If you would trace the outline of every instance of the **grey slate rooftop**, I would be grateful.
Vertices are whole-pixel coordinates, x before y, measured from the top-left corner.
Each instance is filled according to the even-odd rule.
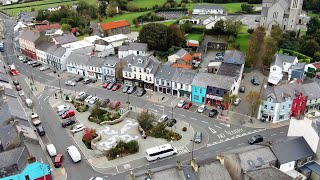
[[[39,42],[37,45],[36,43],[36,49],[46,52],[49,47],[53,45],[52,43],[46,41],[41,41],[43,42]]]
[[[161,65],[158,69],[155,75],[155,78],[167,80],[171,81],[172,80],[176,70],[177,69],[167,65]]]
[[[232,50],[228,50],[224,52],[226,53],[225,54],[223,58],[224,59],[223,62],[233,64],[244,64],[245,62],[245,53],[241,52],[242,51]]]
[[[173,53],[180,57],[182,57],[187,53],[188,53],[185,49],[181,48],[180,50],[175,53]]]
[[[67,49],[63,47],[59,47],[51,54],[53,55],[59,58],[60,58],[65,54],[66,50]]]
[[[191,86],[194,77],[196,74],[196,72],[191,70],[185,69],[177,68],[175,73],[172,79],[172,81],[185,84],[190,84]]]
[[[27,158],[29,157],[29,153],[26,147],[19,147],[21,148],[16,148],[11,150],[0,153],[0,160],[1,158],[0,165],[0,170],[1,168],[0,174],[0,178],[5,177],[3,176],[8,176],[19,173],[26,167],[27,163]],[[13,169],[12,166],[13,166],[15,165],[17,169]],[[13,172],[8,172],[9,170]]]
[[[19,37],[28,41],[33,42],[37,41],[40,37],[40,35],[39,31],[27,29],[28,30],[21,31],[19,35]]]
[[[242,66],[241,64],[221,63],[221,64],[217,72],[218,75],[227,76],[233,77],[237,79],[241,76],[241,72]]]
[[[222,10],[225,8],[223,6],[209,5],[194,5],[194,9],[213,9]]]
[[[128,50],[132,50],[143,51],[147,51],[148,47],[149,46],[145,43],[140,43],[130,42],[128,46]]]
[[[90,57],[89,55],[89,60],[87,64],[88,65],[94,67],[100,67],[98,68],[102,67],[102,66],[104,63],[106,59],[107,58],[103,58],[92,56]]]
[[[80,54],[73,52],[68,56],[68,58],[66,60],[67,63],[70,63],[68,62],[73,63],[80,64],[84,65],[88,63],[89,59],[90,58],[86,55]]]
[[[57,44],[61,44],[61,45],[77,41],[77,38],[71,33],[67,33],[69,34],[63,34],[65,35],[53,37],[53,39],[59,43]]]
[[[277,158],[281,165],[288,162],[295,161],[309,157],[315,155],[315,154],[310,147],[303,137],[298,137],[293,139],[278,143],[272,145],[271,148],[273,152]]]
[[[230,90],[234,82],[234,78],[232,77],[215,74],[207,73],[197,73],[194,78],[192,82],[193,85],[206,88],[208,86],[215,87],[227,90]]]
[[[105,61],[104,62],[104,66],[115,66],[119,61],[118,57],[116,56],[107,56]]]
[[[312,81],[314,82],[303,84],[302,85],[302,86],[304,90],[307,95],[309,100],[313,99],[317,99],[320,98],[320,84],[316,83],[318,82]]]
[[[152,56],[135,56],[134,54],[130,54],[132,55],[127,56],[121,59],[126,63],[126,65],[123,70],[131,72],[132,68],[128,65],[131,64],[131,66],[143,68],[152,68],[151,74],[155,74],[160,64],[160,62],[156,57]]]
[[[271,166],[266,166],[268,167],[262,167],[252,170],[247,171],[246,174],[247,175],[251,178],[255,180],[265,180],[269,179],[276,180],[293,180],[293,178],[283,172],[275,167]]]
[[[286,55],[280,54],[276,54],[275,57],[275,63],[274,61],[275,65],[276,65],[282,68],[283,68],[283,64],[284,62],[286,63],[290,63],[292,64],[296,58],[297,57]]]
[[[209,179],[220,180],[231,180],[230,174],[228,172],[223,165],[221,165],[220,161],[214,160],[208,161],[204,160],[203,162],[198,162],[198,163],[200,166],[198,174],[200,180],[204,179],[209,180]]]

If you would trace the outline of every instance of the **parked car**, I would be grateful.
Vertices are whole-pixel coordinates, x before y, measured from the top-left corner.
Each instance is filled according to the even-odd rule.
[[[177,103],[177,107],[182,108],[186,103],[186,101],[184,100],[180,100],[178,104]]]
[[[25,96],[25,93],[21,90],[19,91],[18,92],[19,96],[22,97],[20,96]]]
[[[121,88],[121,84],[117,83],[113,86],[112,91],[116,91]]]
[[[93,83],[96,83],[98,81],[96,80],[98,79],[95,78],[91,79],[92,84]]]
[[[125,86],[122,90],[123,93],[125,93],[129,90],[130,86]]]
[[[36,126],[36,129],[38,133],[40,136],[44,136],[45,134],[45,132],[42,126],[38,126],[37,128]]]
[[[213,110],[210,110],[209,115],[209,117],[215,117],[218,113],[219,112],[215,109],[211,109]]]
[[[42,67],[38,70],[43,71],[44,71],[48,69],[50,69],[50,67],[48,66],[44,66]]]
[[[64,119],[69,118],[75,116],[75,111],[73,110],[69,110],[67,111],[61,116],[63,120]]]
[[[166,115],[162,115],[160,119],[157,121],[160,123],[164,122],[168,120],[168,116]]]
[[[24,60],[23,56],[19,56],[18,58],[21,62],[22,61]]]
[[[89,95],[89,97],[88,95],[84,101],[88,103],[89,103],[90,99],[94,96]]]
[[[61,116],[64,114],[66,114],[64,113],[68,111],[68,109],[64,109],[60,111],[59,110],[58,115]]]
[[[79,124],[75,126],[71,131],[71,132],[76,133],[81,131],[85,129],[85,126],[83,124]]]
[[[57,154],[54,159],[54,167],[57,168],[61,167],[62,166],[63,158],[64,158],[62,154]]]
[[[67,86],[75,86],[76,84],[76,82],[74,81],[68,80],[70,81],[66,81],[65,84]]]
[[[112,82],[108,84],[107,89],[110,90],[112,89],[115,84],[116,83]]]
[[[74,81],[76,82],[80,82],[84,80],[84,78],[82,77],[77,77],[79,78],[75,78]]]
[[[98,98],[99,97],[95,96],[91,98],[88,103],[91,104],[97,103],[95,102],[98,101]]]
[[[184,104],[184,109],[190,109],[193,104],[192,102],[186,102],[185,106]]]
[[[114,109],[118,108],[121,104],[119,101],[115,101],[111,103],[111,108]]]
[[[234,102],[235,107],[236,106],[240,104],[241,100],[240,98],[236,98]]]
[[[88,84],[92,82],[92,79],[88,78],[87,78],[83,80],[83,84]]]
[[[138,97],[142,97],[145,93],[146,95],[146,90],[144,89],[140,89],[137,94]]]
[[[18,70],[14,69],[11,69],[10,72],[11,75],[15,76],[20,74]]]
[[[79,93],[75,98],[75,99],[79,99],[86,95],[87,94],[83,91],[79,92]]]
[[[19,81],[18,80],[14,80],[13,83],[15,86],[18,85],[19,85]]]
[[[167,122],[167,126],[172,127],[177,123],[177,120],[175,119],[168,119]]]
[[[251,82],[252,84],[257,86],[260,85],[260,82],[257,76],[253,76],[253,79],[252,77]]]
[[[110,83],[110,82],[106,83],[103,83],[102,86],[103,88],[107,88]]]
[[[241,86],[239,90],[239,92],[244,93],[245,93],[245,87],[243,86]]]
[[[261,142],[263,142],[263,137],[260,135],[256,135],[252,137],[248,140],[249,145],[250,144],[251,145]]]
[[[34,67],[38,67],[43,65],[40,63],[35,63],[31,66]]]
[[[57,106],[57,112],[64,110],[70,110],[71,107],[68,105],[66,104],[61,105]]]
[[[66,128],[67,127],[72,125],[77,122],[74,120],[68,120],[70,121],[62,122],[62,125],[61,123],[62,127]]]
[[[24,62],[22,63],[27,63],[31,60],[28,59],[26,59],[22,61]]]
[[[17,91],[21,91],[22,89],[20,85],[16,85],[16,89]]]
[[[194,142],[197,143],[201,143],[202,139],[202,133],[201,132],[197,132],[195,133]]]
[[[135,92],[136,91],[136,87],[134,86],[130,86],[127,92],[129,94],[131,94]]]
[[[31,60],[27,62],[28,65],[32,65],[38,62],[34,61]]]
[[[197,109],[197,112],[201,113],[204,112],[205,108],[206,110],[206,105],[202,105],[198,107],[200,108]]]

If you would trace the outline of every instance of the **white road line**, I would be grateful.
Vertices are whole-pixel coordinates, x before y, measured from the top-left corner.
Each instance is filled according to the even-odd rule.
[[[45,100],[51,96],[46,96],[48,97],[45,97],[43,101],[47,101]]]
[[[41,108],[42,109],[43,109],[42,105]]]
[[[233,147],[228,147],[225,149],[231,149]]]
[[[187,117],[186,116],[182,114],[177,114],[183,117]]]
[[[241,143],[237,145],[239,145],[239,146],[244,144],[246,143]]]
[[[164,106],[159,105],[155,104],[152,105],[163,108]]]
[[[280,134],[284,133],[286,132],[280,132]]]
[[[40,94],[37,98],[37,99],[41,98],[42,94]]]
[[[194,120],[198,120],[196,118],[190,117],[190,119]]]
[[[222,129],[222,128],[216,125],[213,125],[216,127],[220,129]]]
[[[159,112],[159,111],[151,108],[147,108],[150,109],[152,111]]]
[[[269,136],[274,136],[278,134],[276,134],[272,134]]]
[[[263,137],[263,139],[266,139],[266,137]]]
[[[209,124],[209,123],[205,121],[201,121],[204,123]]]

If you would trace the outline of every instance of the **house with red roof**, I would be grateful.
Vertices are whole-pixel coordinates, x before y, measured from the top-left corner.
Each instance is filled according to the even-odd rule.
[[[61,29],[61,25],[57,23],[53,24],[41,25],[36,25],[35,28],[39,31],[44,31],[54,29]]]
[[[175,63],[180,60],[184,61],[186,64],[190,64],[192,60],[192,57],[190,53],[184,49],[183,48],[181,49],[175,53],[169,56],[168,57],[168,61],[172,62],[170,63]]]
[[[130,23],[126,20],[119,20],[117,21],[105,23],[100,23],[99,26],[103,32],[104,32],[105,36],[111,36],[119,34],[127,34],[131,32],[130,25]]]

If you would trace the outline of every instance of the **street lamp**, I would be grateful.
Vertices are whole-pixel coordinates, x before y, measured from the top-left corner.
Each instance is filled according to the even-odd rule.
[[[194,134],[193,139],[189,140],[192,141],[192,149],[191,154],[192,152],[192,156],[191,160],[193,160],[193,157],[194,153],[193,155],[194,149],[194,144],[195,140],[195,136]]]
[[[61,88],[60,75],[58,75],[59,86],[61,98],[62,100],[62,92]]]

